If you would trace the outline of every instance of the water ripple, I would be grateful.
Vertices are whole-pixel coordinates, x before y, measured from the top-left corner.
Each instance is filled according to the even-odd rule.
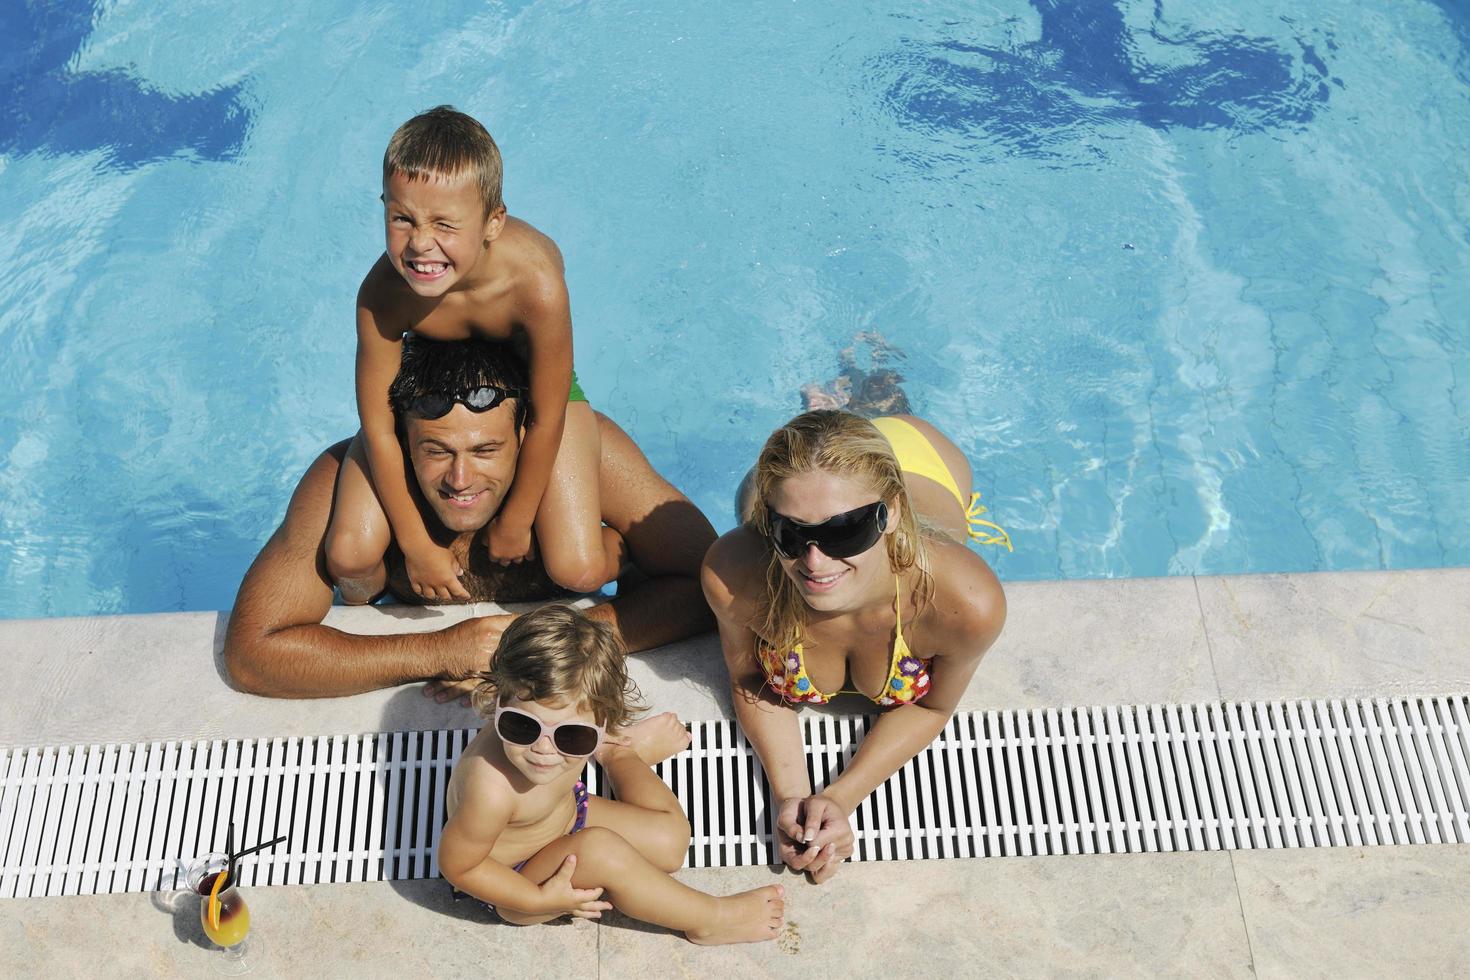
[[[1150,29],[1140,37],[1128,27],[1115,0],[1034,0],[1041,20],[1040,39],[1001,47],[952,38],[901,41],[896,49],[872,58],[865,73],[877,89],[880,106],[903,126],[947,144],[957,137],[982,158],[998,152],[1087,163],[1105,152],[1094,140],[1115,122],[1135,122],[1159,130],[1183,128],[1244,133],[1307,124],[1328,100],[1331,71],[1317,45],[1298,37],[1294,53],[1274,40],[1218,31],[1196,30],[1166,21],[1157,7]],[[1149,60],[1144,47],[1168,56],[1166,60]]]
[[[203,93],[172,95],[146,84],[130,70],[77,71],[73,64],[95,25],[98,5],[95,0],[48,3],[7,3],[0,7],[0,149],[0,154],[77,154],[102,149],[113,166],[124,170],[190,150],[202,159],[232,160],[242,148],[253,114],[242,99],[242,85],[219,86]]]

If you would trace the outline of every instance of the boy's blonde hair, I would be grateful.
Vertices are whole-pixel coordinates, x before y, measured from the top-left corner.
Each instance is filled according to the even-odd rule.
[[[517,617],[503,632],[490,669],[480,674],[482,682],[471,697],[475,707],[486,719],[492,716],[496,707],[514,698],[524,701],[564,701],[589,707],[598,723],[611,732],[625,725],[642,708],[638,690],[626,671],[626,648],[610,626],[590,619],[572,606],[553,603]]]
[[[410,181],[439,177],[452,178],[468,173],[475,177],[487,217],[503,207],[502,195],[503,167],[500,152],[487,130],[474,118],[448,105],[441,105],[415,116],[399,127],[390,140],[383,159],[383,180],[385,184],[395,174],[402,174]]]
[[[914,601],[921,609],[933,595],[933,582],[924,536],[924,529],[911,506],[899,463],[887,439],[869,420],[844,410],[815,410],[796,417],[768,437],[757,462],[754,475],[754,499],[749,522],[766,543],[767,559],[761,621],[757,631],[775,648],[784,652],[803,642],[807,604],[782,567],[781,559],[772,546],[768,505],[778,483],[793,476],[819,470],[852,479],[873,492],[879,500],[897,503],[897,529],[884,537],[890,566],[896,574],[917,567],[919,575]]]

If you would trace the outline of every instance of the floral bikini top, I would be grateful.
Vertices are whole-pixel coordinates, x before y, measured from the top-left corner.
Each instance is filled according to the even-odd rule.
[[[899,583],[895,578],[895,611],[898,617],[889,674],[882,690],[869,696],[877,705],[886,706],[916,702],[928,693],[930,685],[929,660],[920,660],[911,653],[902,634]],[[830,696],[816,689],[806,671],[802,649],[800,643],[784,655],[763,642],[757,642],[757,656],[766,674],[770,686],[785,702],[823,704],[836,694],[865,692],[844,689]]]

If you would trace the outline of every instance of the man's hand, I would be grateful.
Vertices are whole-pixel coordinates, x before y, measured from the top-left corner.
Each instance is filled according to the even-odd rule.
[[[471,695],[482,682],[480,678],[458,679],[439,678],[427,682],[423,689],[424,696],[429,697],[442,704],[457,699],[462,707],[472,707]]]
[[[491,560],[503,566],[522,562],[530,556],[532,548],[532,536],[531,527],[508,524],[498,516],[491,520],[486,538],[486,542]]]
[[[517,617],[513,614],[499,614],[469,619],[448,628],[447,633],[452,633],[455,646],[465,651],[460,663],[443,671],[440,676],[427,682],[422,692],[442,704],[458,698],[462,706],[471,706],[470,696],[483,680],[480,673],[488,669],[504,630]]]
[[[471,595],[458,578],[464,573],[449,549],[430,541],[425,543],[403,548],[406,572],[414,592],[422,598],[444,601],[470,601]]]
[[[817,793],[804,799],[781,800],[776,821],[779,853],[783,862],[793,870],[807,872],[815,884],[829,879],[853,852],[854,838],[848,816],[837,803]]]

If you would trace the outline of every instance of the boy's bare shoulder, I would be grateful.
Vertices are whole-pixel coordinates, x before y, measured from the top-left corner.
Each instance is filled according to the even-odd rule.
[[[514,290],[520,298],[519,305],[524,309],[539,309],[550,303],[565,303],[566,291],[564,259],[561,252],[552,239],[528,223],[519,219],[507,217],[506,226],[496,244],[506,259]]]
[[[526,221],[507,215],[504,229],[497,244],[510,249],[517,259],[529,265],[548,265],[559,275],[564,274],[564,262],[562,254],[553,239]]]
[[[385,254],[379,256],[364,278],[358,290],[357,305],[368,309],[377,314],[393,311],[413,296]]]

